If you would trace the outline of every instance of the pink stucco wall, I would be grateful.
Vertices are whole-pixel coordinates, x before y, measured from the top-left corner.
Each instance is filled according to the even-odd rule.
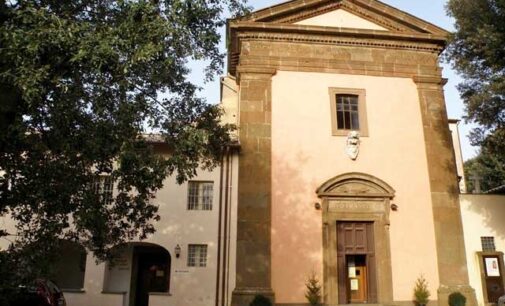
[[[328,179],[347,172],[361,172],[376,176],[391,185],[397,191],[393,202],[399,206],[399,210],[391,213],[390,231],[394,296],[395,301],[411,300],[414,281],[422,273],[428,281],[432,292],[436,292],[438,285],[438,275],[432,211],[423,132],[417,89],[412,79],[381,77],[279,71],[273,78],[272,93],[272,279],[277,303],[304,303],[304,282],[311,271],[315,271],[322,281],[322,232],[321,211],[314,210],[314,203],[319,201],[314,191]],[[360,155],[356,161],[350,160],[345,153],[345,137],[332,136],[328,87],[365,89],[369,136],[361,138]]]

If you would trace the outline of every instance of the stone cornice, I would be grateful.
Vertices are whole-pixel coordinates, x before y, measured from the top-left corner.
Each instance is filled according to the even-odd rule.
[[[416,84],[426,84],[439,85],[444,86],[448,81],[448,79],[440,77],[428,76],[413,76],[413,79]]]
[[[379,199],[384,198],[388,198],[393,199],[395,195],[390,193],[382,194],[384,193],[378,193],[362,194],[358,195],[345,193],[321,193],[317,195],[320,198],[370,198]]]
[[[247,66],[238,66],[236,67],[237,73],[237,83],[239,84],[241,79],[243,78],[243,75],[249,75],[253,77],[254,78],[265,78],[269,79],[274,75],[276,74],[277,70],[276,68],[270,67],[265,67],[253,66],[255,67]]]
[[[232,35],[232,39],[247,37],[258,37],[269,38],[276,40],[281,37],[287,40],[291,40],[297,42],[307,42],[311,43],[315,40],[322,40],[331,43],[339,39],[346,38],[352,38],[352,40],[361,39],[367,39],[369,44],[373,44],[373,40],[392,41],[398,44],[405,42],[421,46],[423,44],[428,44],[432,46],[424,49],[438,52],[442,51],[446,44],[446,37],[437,35],[418,33],[399,33],[374,30],[346,28],[325,27],[301,25],[282,24],[256,23],[243,22],[239,23],[232,23],[229,27]],[[405,44],[407,49],[419,49],[417,48],[412,48]],[[322,35],[326,38],[321,39]],[[403,46],[397,45],[401,48]]]
[[[228,67],[230,73],[234,74],[238,64],[242,41],[263,41],[334,45],[349,46],[368,48],[376,48],[421,51],[438,54],[444,49],[446,41],[446,37],[437,35],[418,33],[405,33],[360,29],[326,27],[286,24],[276,24],[253,22],[234,22],[229,24],[229,32],[231,36],[231,43],[229,47]]]
[[[447,35],[440,35],[425,33],[390,32],[386,31],[337,27],[327,27],[292,24],[275,24],[264,22],[233,22],[229,24],[229,29],[232,33],[237,32],[254,31],[271,32],[275,32],[288,34],[293,33],[316,34],[321,34],[335,36],[352,36],[372,38],[384,38],[400,40],[421,41],[431,42],[438,45],[445,46],[447,39]]]
[[[277,70],[273,68],[265,67],[244,67],[241,66],[237,67],[237,72],[243,74],[248,74],[246,73],[255,74],[259,74],[271,76],[275,74]]]

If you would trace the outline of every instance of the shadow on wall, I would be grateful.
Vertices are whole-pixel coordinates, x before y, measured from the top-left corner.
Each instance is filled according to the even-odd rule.
[[[450,188],[446,191],[450,194],[451,200],[458,201],[459,201],[459,196],[460,192],[458,178],[456,167],[456,165],[452,159],[450,159],[445,161],[445,165],[444,166],[447,173],[453,173],[453,175],[449,178],[453,180],[454,180],[454,184],[451,184],[447,187]]]
[[[297,302],[304,301],[305,283],[313,270],[322,281],[322,223],[321,210],[315,210],[315,203],[319,201],[314,191],[322,182],[311,179],[310,174],[302,174],[299,170],[307,167],[300,167],[307,163],[311,157],[299,153],[293,161],[288,161],[282,156],[273,156],[272,199],[272,267],[273,285],[279,300],[283,302]],[[289,292],[291,294],[283,296]]]
[[[470,201],[469,210],[480,215],[482,219],[484,226],[489,229],[498,237],[502,240],[505,240],[505,195],[474,195],[468,194],[463,196]]]
[[[456,157],[453,139],[452,134],[449,128],[449,124],[445,125],[441,125],[435,128],[435,131],[441,135],[449,133],[446,138],[449,141],[443,141],[444,152],[446,150],[451,151],[451,156],[445,158],[443,162],[444,169],[445,173],[450,175],[449,179],[454,181],[452,183],[447,185],[449,189],[447,191],[453,201],[459,202],[459,195],[460,193],[458,177],[456,161]],[[440,155],[438,158],[442,158]],[[446,177],[444,174],[442,177]]]

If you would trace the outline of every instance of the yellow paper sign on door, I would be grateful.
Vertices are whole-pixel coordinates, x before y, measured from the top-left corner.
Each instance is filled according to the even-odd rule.
[[[357,279],[351,279],[350,286],[352,291],[356,291],[359,290],[359,284]]]
[[[354,267],[349,267],[348,270],[348,277],[351,278],[356,277],[356,268]]]

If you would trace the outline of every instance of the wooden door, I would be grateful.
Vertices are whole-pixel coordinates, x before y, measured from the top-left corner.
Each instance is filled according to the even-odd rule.
[[[503,272],[501,268],[500,261],[501,260],[500,256],[488,255],[490,256],[484,256],[482,257],[485,276],[485,289],[487,293],[488,303],[496,303],[501,296],[505,294],[503,278]]]
[[[337,262],[338,288],[339,304],[358,303],[376,303],[377,297],[375,275],[375,258],[373,234],[373,222],[337,222]]]
[[[349,255],[348,258],[348,279],[347,290],[349,297],[349,303],[367,303],[368,299],[368,283],[366,261],[366,255]]]
[[[165,249],[158,247],[136,247],[134,251],[136,263],[136,269],[134,287],[135,292],[133,300],[134,302],[133,306],[149,306],[149,292],[168,292],[169,285],[170,261],[170,255]]]

